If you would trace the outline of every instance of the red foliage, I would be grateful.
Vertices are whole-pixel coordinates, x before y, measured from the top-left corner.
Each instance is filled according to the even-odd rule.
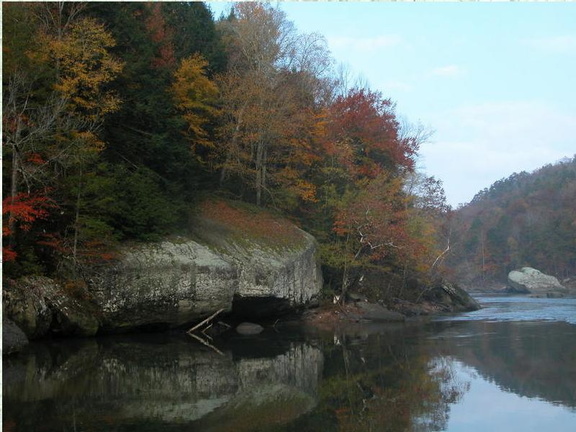
[[[15,251],[14,252],[10,246],[4,246],[2,249],[2,259],[4,262],[8,262],[15,261],[17,257],[17,253]]]
[[[27,157],[27,162],[31,163],[35,165],[41,165],[45,163],[47,163],[46,162],[39,153],[30,153]]]
[[[47,217],[50,209],[56,206],[54,202],[47,197],[39,195],[27,193],[20,193],[13,197],[5,197],[2,203],[2,212],[3,216],[8,214],[8,218],[4,218],[3,232],[3,236],[10,235],[10,226],[13,222],[17,222],[20,229],[26,231],[30,230],[34,222],[38,219],[43,219]]]
[[[378,175],[382,166],[386,164],[396,165],[412,168],[414,164],[413,158],[417,149],[411,147],[411,141],[399,139],[399,125],[394,114],[394,104],[388,99],[384,99],[380,93],[362,89],[353,89],[347,95],[338,97],[329,109],[323,145],[327,155],[336,157],[339,163],[356,175],[374,178]]]
[[[148,4],[151,13],[146,22],[146,27],[150,34],[151,40],[157,44],[158,44],[158,51],[156,56],[152,62],[152,66],[156,68],[173,67],[176,63],[174,49],[172,41],[172,30],[168,27],[162,14],[162,4],[158,2]]]
[[[3,223],[2,230],[2,237],[13,235],[12,228],[17,225],[22,231],[29,231],[32,227],[35,221],[39,219],[45,219],[49,214],[50,209],[56,207],[55,203],[50,199],[44,196],[26,193],[20,193],[13,197],[7,197],[3,199],[2,206]],[[4,261],[14,261],[17,256],[16,252],[8,245],[3,248],[3,257]]]

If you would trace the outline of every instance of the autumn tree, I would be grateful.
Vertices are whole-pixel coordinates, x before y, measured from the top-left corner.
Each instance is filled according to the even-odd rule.
[[[7,108],[3,120],[7,132],[4,136],[4,145],[9,147],[12,158],[10,184],[10,204],[8,208],[16,209],[17,196],[22,201],[22,193],[30,195],[26,202],[42,202],[31,198],[50,189],[60,206],[66,205],[67,194],[66,181],[73,176],[80,175],[94,155],[100,151],[103,144],[98,138],[96,132],[106,114],[117,109],[120,101],[103,87],[113,80],[123,65],[109,54],[109,50],[115,43],[100,23],[88,18],[80,18],[80,8],[74,5],[66,6],[60,3],[52,5],[24,5],[22,10],[15,9],[16,16],[7,13],[7,21],[16,22],[19,14],[35,24],[36,32],[21,28],[9,38],[26,37],[30,44],[26,47],[19,46],[24,52],[11,51],[11,67],[7,79],[3,82],[5,91],[3,105]],[[80,211],[78,204],[80,191],[78,187],[74,208],[74,218],[72,256],[76,256],[78,233],[78,222]],[[9,222],[18,219],[13,212],[8,215]],[[11,236],[15,235],[15,227],[11,226],[9,230]],[[17,49],[16,43],[9,41],[10,45]],[[24,185],[25,191],[20,192]]]
[[[345,293],[361,275],[363,268],[385,265],[384,261],[391,261],[408,249],[409,240],[407,218],[406,196],[403,189],[404,174],[413,170],[418,141],[402,139],[398,122],[394,110],[394,104],[379,93],[363,88],[352,88],[344,95],[336,97],[317,117],[315,139],[321,151],[310,177],[317,190],[318,205],[308,207],[305,217],[310,229],[320,240],[328,278]]]
[[[65,177],[72,181],[71,188],[75,193],[73,208],[74,212],[73,235],[71,247],[73,261],[77,259],[79,238],[81,229],[81,200],[84,178],[86,171],[105,145],[96,134],[104,117],[110,113],[118,110],[121,101],[114,92],[106,89],[106,85],[115,79],[123,67],[122,63],[110,54],[110,49],[114,47],[115,41],[105,29],[104,25],[91,18],[83,18],[70,25],[67,32],[58,38],[50,40],[49,45],[51,56],[58,64],[58,76],[54,87],[56,94],[66,102],[64,117],[58,124],[58,134],[50,153],[57,155],[50,158],[50,162],[59,168]]]
[[[196,154],[203,148],[213,148],[214,144],[206,129],[206,125],[218,115],[216,104],[218,90],[214,82],[207,77],[207,71],[208,63],[201,55],[197,54],[182,60],[180,65],[174,74],[174,82],[171,89],[176,108],[180,111],[188,127],[186,134],[190,139]]]
[[[239,179],[253,192],[256,203],[262,205],[265,199],[278,200],[278,192],[289,191],[305,199],[310,199],[312,187],[298,175],[298,170],[312,161],[308,131],[313,129],[315,80],[318,72],[328,67],[330,62],[323,40],[319,37],[299,37],[291,22],[287,21],[283,12],[266,4],[258,3],[237,3],[230,18],[219,23],[229,57],[227,72],[220,79],[219,84],[225,117],[220,136],[220,144],[223,149],[221,175],[222,183],[232,176]]]
[[[416,239],[418,246],[410,255],[410,265],[417,269],[423,274],[428,273],[429,278],[439,277],[444,270],[443,263],[451,251],[453,239],[452,214],[451,208],[447,205],[445,193],[441,181],[432,176],[427,176],[418,169],[405,175],[404,190],[408,198],[406,205],[409,222],[408,227],[411,237]]]
[[[379,264],[383,264],[384,259],[392,255],[399,256],[407,246],[408,234],[406,225],[407,221],[401,188],[402,188],[401,178],[391,178],[387,173],[383,172],[375,178],[368,181],[365,186],[356,193],[348,193],[343,196],[334,220],[334,231],[337,237],[333,244],[337,249],[337,254],[331,255],[341,262],[342,275],[341,292],[344,296],[352,284],[354,273],[359,276],[357,271],[362,268]]]

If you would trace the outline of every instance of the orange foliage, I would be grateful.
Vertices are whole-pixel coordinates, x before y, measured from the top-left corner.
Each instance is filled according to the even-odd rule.
[[[176,107],[181,113],[188,126],[187,134],[193,143],[193,150],[198,146],[209,148],[214,148],[214,144],[210,139],[205,126],[219,114],[215,106],[218,92],[217,85],[207,77],[208,63],[199,53],[182,60],[180,65],[174,74],[174,82],[171,87],[171,91]]]
[[[200,213],[202,217],[224,225],[228,228],[247,237],[267,241],[275,245],[285,245],[289,246],[298,243],[303,238],[303,234],[296,226],[284,219],[262,210],[253,210],[246,207],[240,207],[223,200],[217,200],[213,201],[205,201],[200,206]]]
[[[98,120],[101,116],[119,110],[121,101],[112,91],[106,91],[106,85],[116,77],[123,68],[124,63],[114,58],[109,51],[116,43],[112,36],[106,29],[104,25],[93,19],[85,18],[73,24],[69,33],[63,38],[49,40],[50,56],[58,60],[60,73],[59,82],[53,86],[56,91],[70,102],[68,107],[77,113],[81,113],[91,120]]]
[[[151,12],[149,17],[146,22],[146,27],[150,34],[151,40],[158,44],[158,51],[156,56],[152,62],[152,66],[156,68],[170,67],[174,66],[176,62],[173,44],[172,42],[173,32],[167,25],[163,17],[161,9],[163,5],[159,2],[154,2],[147,5]]]

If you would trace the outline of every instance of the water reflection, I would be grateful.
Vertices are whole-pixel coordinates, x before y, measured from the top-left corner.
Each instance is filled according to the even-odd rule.
[[[199,430],[232,430],[229,422],[234,422],[234,430],[252,430],[250,422],[262,425],[268,421],[278,423],[286,422],[311,410],[317,403],[318,381],[323,359],[321,351],[309,344],[286,341],[259,351],[258,340],[252,339],[251,357],[238,357],[232,348],[222,355],[200,348],[189,340],[156,336],[143,339],[113,338],[35,345],[29,354],[4,361],[4,430],[18,431],[127,430],[138,425],[137,430],[172,430],[179,425],[196,425]]]
[[[553,404],[538,398],[529,398],[510,392],[504,391],[494,382],[487,381],[474,369],[454,360],[454,366],[460,376],[471,383],[470,389],[459,403],[451,407],[449,420],[446,430],[450,432],[483,432],[495,430],[530,432],[552,431],[557,432],[573,432],[576,421],[576,411],[561,405]]]
[[[420,343],[425,339],[425,330],[420,324],[388,326],[361,326],[349,328],[337,335],[333,344],[328,341],[324,344],[325,364],[324,376],[321,386],[320,404],[314,415],[323,415],[323,430],[338,431],[421,431],[443,430],[447,423],[450,405],[459,400],[467,390],[468,384],[457,377],[450,363],[431,356]],[[305,427],[311,420],[306,419],[298,423],[298,427],[288,430],[319,430]]]
[[[457,321],[411,322],[392,325],[356,325],[343,328],[334,333],[322,333],[314,329],[280,328],[253,338],[234,336],[218,342],[221,355],[184,337],[150,336],[134,338],[119,337],[34,344],[29,352],[4,361],[3,403],[5,431],[262,431],[270,432],[397,431],[515,430],[514,426],[529,416],[512,408],[497,411],[490,403],[502,400],[501,406],[530,407],[529,415],[556,416],[558,421],[576,422],[576,326],[565,323]],[[498,412],[498,418],[486,412]]]
[[[576,326],[565,323],[529,322],[483,322],[471,321],[443,323],[436,325],[434,333],[429,339],[430,350],[437,355],[449,356],[474,369],[486,380],[499,386],[501,390],[532,398],[537,398],[553,403],[576,408]]]

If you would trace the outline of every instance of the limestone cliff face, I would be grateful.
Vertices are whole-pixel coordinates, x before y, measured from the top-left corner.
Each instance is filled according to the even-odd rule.
[[[173,328],[198,321],[221,309],[248,317],[271,316],[305,307],[315,302],[322,285],[322,278],[315,239],[285,220],[258,210],[232,207],[228,203],[210,207],[195,217],[189,237],[173,237],[157,243],[124,245],[116,260],[103,265],[82,268],[82,293],[73,293],[47,278],[28,279],[9,284],[4,288],[5,312],[30,338],[37,338],[56,331],[64,335],[92,335],[98,332],[119,332],[142,328],[157,329]]]
[[[229,243],[222,253],[225,258],[235,266],[238,271],[237,286],[234,292],[234,304],[235,312],[249,316],[262,316],[275,314],[309,305],[315,302],[322,286],[322,277],[317,254],[317,245],[315,239],[304,232],[300,232],[303,239],[299,246],[274,249],[254,243],[241,245],[233,242]]]
[[[279,313],[304,307],[314,302],[321,288],[322,279],[317,260],[316,243],[312,237],[304,233],[306,240],[300,247],[281,250],[270,250],[255,242],[243,246],[230,240],[227,249],[218,252],[189,238],[177,238],[156,244],[140,245],[125,250],[120,261],[100,272],[89,276],[88,281],[91,291],[102,310],[104,330],[115,331],[145,326],[174,327],[199,320],[221,309],[247,316],[272,316]]]
[[[158,243],[142,244],[125,248],[117,262],[104,268],[94,269],[86,278],[91,292],[102,311],[104,331],[118,331],[149,326],[157,326],[161,328],[179,326],[211,314],[220,309],[230,311],[232,307],[232,300],[238,284],[238,269],[229,262],[196,242],[185,238],[176,238]]]

